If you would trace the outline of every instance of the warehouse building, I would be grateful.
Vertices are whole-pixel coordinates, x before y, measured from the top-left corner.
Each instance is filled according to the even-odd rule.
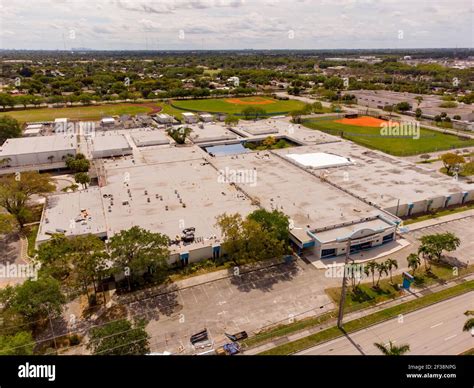
[[[126,136],[121,135],[109,134],[104,134],[99,136],[96,136],[90,139],[91,153],[93,159],[113,157],[123,156],[132,154],[132,148],[125,137]]]
[[[0,148],[0,159],[8,160],[7,165],[12,167],[29,166],[35,166],[36,169],[50,169],[49,165],[53,165],[58,168],[65,165],[64,161],[68,155],[76,155],[77,143],[75,135],[70,135],[36,136],[32,137],[7,139]]]
[[[159,130],[150,130],[146,131],[134,132],[130,135],[137,147],[142,147],[160,145],[171,144],[172,140],[165,135],[164,133]]]
[[[198,118],[194,113],[188,112],[183,112],[182,115],[184,122],[188,124],[196,123],[198,122]]]

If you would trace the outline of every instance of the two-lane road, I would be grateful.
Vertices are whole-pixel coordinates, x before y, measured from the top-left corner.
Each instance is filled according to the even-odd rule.
[[[302,355],[355,355],[359,354],[372,355],[382,354],[374,345],[375,342],[387,344],[391,340],[396,345],[407,344],[411,347],[408,354],[425,355],[455,355],[474,347],[474,339],[469,332],[463,332],[462,328],[468,317],[463,313],[467,310],[474,310],[474,291],[469,293],[450,299],[368,328],[311,348],[297,354]]]

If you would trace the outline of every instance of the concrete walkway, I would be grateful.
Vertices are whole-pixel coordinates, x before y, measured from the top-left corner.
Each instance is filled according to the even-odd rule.
[[[470,209],[465,211],[447,215],[430,219],[425,221],[422,221],[411,224],[405,226],[409,231],[413,231],[444,223],[456,220],[472,217],[474,216],[474,209]]]
[[[351,321],[363,317],[399,304],[414,300],[427,294],[435,293],[454,286],[466,281],[474,280],[474,274],[470,274],[463,278],[459,278],[440,285],[436,285],[420,289],[413,289],[412,292],[405,292],[404,296],[396,299],[380,303],[373,307],[356,311],[345,315],[344,322]],[[258,346],[245,350],[242,354],[249,355],[255,355],[283,344],[286,343],[295,341],[316,333],[320,332],[325,329],[335,326],[337,322],[335,319],[322,324],[290,335],[278,338]]]

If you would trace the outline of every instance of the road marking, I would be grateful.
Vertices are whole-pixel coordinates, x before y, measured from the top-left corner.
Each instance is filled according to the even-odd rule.
[[[443,324],[443,322],[441,322],[439,323],[434,325],[429,328],[434,328],[439,326]]]
[[[455,334],[451,336],[444,339],[446,341],[451,339],[457,336],[457,334]]]

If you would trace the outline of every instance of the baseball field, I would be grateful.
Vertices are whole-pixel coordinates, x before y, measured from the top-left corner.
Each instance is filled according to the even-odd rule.
[[[173,107],[183,110],[208,112],[212,113],[240,114],[247,106],[263,108],[267,113],[273,114],[278,113],[287,113],[291,111],[300,109],[304,106],[303,102],[295,100],[279,100],[267,97],[254,96],[256,97],[227,98],[215,99],[181,100],[174,100],[172,103]]]
[[[474,139],[470,139],[446,133],[431,130],[424,128],[420,128],[418,136],[391,135],[382,133],[382,126],[389,122],[374,117],[362,116],[363,117],[352,118],[332,119],[322,118],[305,120],[303,123],[306,127],[318,130],[348,139],[366,147],[379,150],[392,155],[401,156],[407,156],[446,150],[474,146]]]

